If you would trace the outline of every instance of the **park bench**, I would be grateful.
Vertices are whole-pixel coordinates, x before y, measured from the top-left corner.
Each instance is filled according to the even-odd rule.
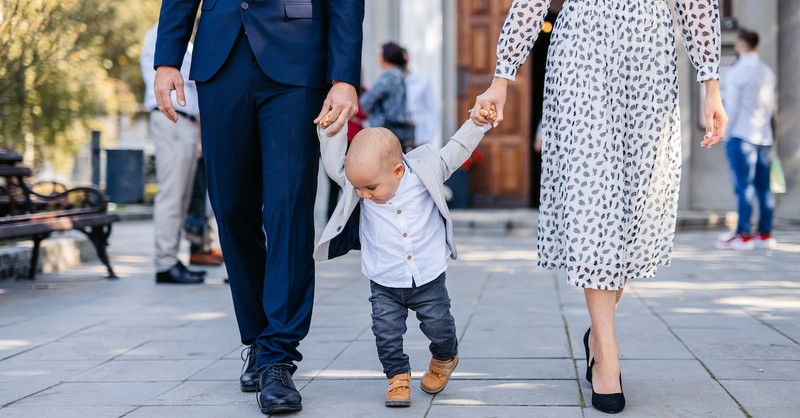
[[[94,246],[98,256],[108,270],[108,278],[116,278],[106,251],[112,224],[120,220],[119,215],[107,213],[108,204],[105,196],[97,187],[89,186],[69,189],[58,183],[52,182],[29,185],[25,180],[32,175],[30,168],[19,165],[22,159],[19,154],[0,150],[0,241],[16,239],[33,239],[33,246],[28,278],[33,280],[35,276],[41,242],[55,232],[77,230],[87,235]],[[48,187],[48,192],[41,191],[43,187]]]

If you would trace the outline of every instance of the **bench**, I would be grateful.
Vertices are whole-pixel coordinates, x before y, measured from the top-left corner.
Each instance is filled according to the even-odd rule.
[[[30,185],[24,180],[31,175],[31,169],[17,164],[22,160],[19,154],[0,151],[0,181],[5,180],[0,186],[0,241],[14,239],[32,239],[34,244],[32,252],[28,278],[33,280],[35,276],[41,242],[55,232],[77,230],[87,235],[94,246],[98,256],[108,270],[108,278],[117,278],[111,266],[106,249],[111,231],[112,223],[120,221],[119,215],[107,213],[108,203],[103,193],[95,187],[90,186],[68,189],[64,186],[54,182],[43,183],[50,186],[48,194],[37,191],[43,184]]]

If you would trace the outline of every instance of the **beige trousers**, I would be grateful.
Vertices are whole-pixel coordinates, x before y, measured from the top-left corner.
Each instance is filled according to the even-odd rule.
[[[155,244],[155,265],[157,273],[166,271],[178,262],[178,253],[182,231],[191,195],[197,161],[198,140],[199,130],[196,123],[184,116],[179,115],[177,123],[173,123],[159,112],[152,112],[150,116],[150,134],[153,139],[155,147],[156,174],[158,185],[158,192],[155,199],[154,214]]]

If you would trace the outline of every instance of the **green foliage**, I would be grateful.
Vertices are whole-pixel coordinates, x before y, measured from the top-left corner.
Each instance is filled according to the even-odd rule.
[[[119,114],[133,112],[141,98],[143,87],[138,63],[143,37],[148,28],[156,21],[160,2],[156,0],[0,0],[0,148],[23,151],[25,135],[33,135],[37,161],[48,159],[56,169],[68,169],[76,153],[88,139],[90,130],[101,130],[106,141],[116,136],[114,123]]]

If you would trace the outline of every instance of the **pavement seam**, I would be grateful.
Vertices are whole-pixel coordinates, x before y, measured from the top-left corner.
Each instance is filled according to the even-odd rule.
[[[704,369],[708,373],[710,378],[719,385],[722,390],[734,401],[746,418],[754,418],[739,401],[733,395],[717,378],[707,365],[702,361],[686,343],[661,316],[648,302],[636,291],[634,289],[631,293],[643,304],[658,321],[662,323],[673,336],[676,340],[680,342],[684,347]]]
[[[479,305],[480,301],[483,297],[488,286],[494,274],[491,272],[487,271],[483,284],[478,292],[475,302],[471,308],[472,308],[465,324],[463,328],[462,334],[458,337],[459,345],[461,341],[463,341],[467,331],[475,315],[475,311]],[[438,394],[435,394],[430,398],[431,400],[428,406],[423,415],[423,418],[427,418],[430,411]],[[466,380],[471,380],[469,379],[463,379]]]
[[[556,298],[558,303],[561,316],[564,326],[568,348],[570,354],[575,374],[575,379],[562,379],[565,380],[573,380],[577,382],[580,399],[580,406],[582,415],[585,416],[586,406],[582,385],[580,384],[581,378],[577,363],[577,358],[574,352],[574,348],[570,337],[569,326],[566,316],[564,313],[564,306],[561,293],[559,277],[557,271],[552,271],[551,275],[556,292]]]

